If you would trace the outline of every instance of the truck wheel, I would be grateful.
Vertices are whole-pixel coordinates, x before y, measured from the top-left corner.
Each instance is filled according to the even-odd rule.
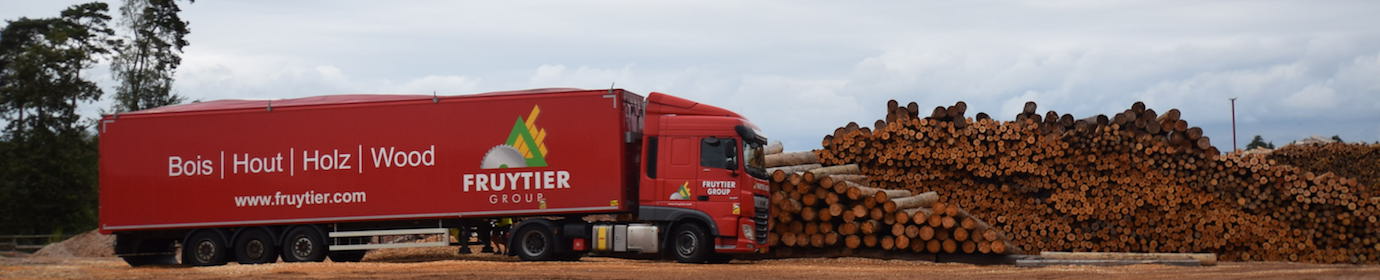
[[[126,256],[121,258],[129,265],[134,267],[150,265],[168,265],[177,264],[177,261],[174,255],[146,255],[142,256]]]
[[[517,237],[514,250],[521,260],[528,261],[549,261],[555,259],[556,253],[556,241],[553,234],[543,224],[531,224],[521,228],[514,237]]]
[[[675,227],[672,233],[670,242],[671,250],[678,262],[687,263],[703,263],[709,260],[712,253],[712,241],[705,232],[702,227],[697,224],[691,223],[685,223]]]
[[[227,262],[227,249],[226,242],[220,234],[210,230],[199,230],[192,233],[183,244],[182,263],[186,265],[199,266],[209,266],[222,265]]]
[[[258,228],[248,228],[239,234],[234,244],[234,250],[237,262],[241,264],[253,264],[272,263],[276,261],[278,257],[278,250],[273,245],[274,243],[270,234],[265,230]]]
[[[298,226],[291,229],[286,236],[285,240],[282,247],[282,257],[285,262],[320,262],[324,260],[327,250],[324,239],[318,230],[311,226]]]
[[[351,251],[333,251],[328,254],[329,259],[334,262],[357,262],[361,261],[368,251],[366,250],[353,250]]]

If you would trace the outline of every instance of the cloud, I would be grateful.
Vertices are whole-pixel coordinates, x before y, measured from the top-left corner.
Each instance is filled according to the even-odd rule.
[[[325,6],[314,3],[273,3],[273,10],[258,2],[208,1],[183,6],[193,32],[175,90],[191,99],[283,98],[342,93],[464,93],[546,87],[606,88],[612,83],[639,93],[664,92],[735,110],[755,120],[769,134],[801,148],[814,146],[821,136],[850,121],[869,125],[882,116],[886,100],[915,101],[926,109],[965,100],[973,112],[985,112],[999,119],[1011,119],[1026,100],[1037,101],[1042,109],[1083,116],[1116,113],[1138,99],[1159,110],[1178,107],[1193,125],[1204,127],[1219,144],[1229,143],[1231,116],[1228,98],[1237,97],[1238,130],[1245,135],[1261,134],[1279,143],[1317,133],[1358,139],[1380,134],[1380,82],[1380,23],[1372,16],[1380,7],[1375,1],[1338,2],[1321,5],[1307,1],[1236,2],[1164,1],[1021,1],[1001,3],[907,2],[857,4],[783,1],[669,3],[611,0],[577,3],[542,0],[522,3],[427,1],[403,5],[370,1],[337,1]],[[0,12],[27,11],[39,4],[26,4]]]
[[[454,94],[472,93],[480,88],[481,79],[462,75],[437,75],[431,74],[397,80],[372,77],[362,77],[332,64],[315,64],[310,61],[288,57],[268,55],[250,55],[233,52],[204,51],[185,55],[175,85],[176,92],[195,100],[234,99],[271,99],[300,97],[331,94],[359,93],[382,94],[421,94],[425,93]]]
[[[1327,86],[1315,85],[1309,85],[1309,86],[1288,97],[1284,100],[1286,106],[1290,106],[1307,109],[1322,109],[1337,107],[1337,95],[1335,90]]]
[[[463,76],[447,76],[430,75],[411,80],[395,88],[398,92],[407,93],[445,92],[446,93],[469,93],[475,91],[480,83],[479,79]]]
[[[590,67],[580,67],[572,71],[567,71],[566,65],[541,65],[536,69],[535,73],[529,80],[529,87],[548,87],[565,84],[587,87],[592,87],[597,88],[601,84],[608,84],[604,87],[615,86],[618,81],[631,82],[637,80],[629,69],[633,66],[629,65],[616,69],[610,69]]]
[[[784,143],[788,149],[797,150],[817,149],[820,138],[848,120],[876,119],[881,117],[867,114],[873,110],[866,110],[857,96],[842,91],[847,85],[847,81],[839,80],[806,79],[778,76],[749,76],[744,78],[739,86],[726,101],[723,106],[740,113],[763,129],[767,135],[776,139],[785,139]],[[857,121],[864,126],[872,126],[872,122]],[[718,105],[717,101],[699,100],[703,102]],[[886,104],[867,104],[883,108]]]

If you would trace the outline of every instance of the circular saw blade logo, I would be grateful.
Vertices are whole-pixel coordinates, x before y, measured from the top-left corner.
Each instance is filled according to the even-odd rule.
[[[518,117],[505,143],[491,148],[486,154],[481,164],[484,169],[529,167],[544,167],[548,165],[546,158],[548,150],[544,142],[546,135],[545,129],[536,126],[536,121],[541,111],[539,106],[534,106],[527,118]]]
[[[671,200],[689,200],[692,195],[690,190],[688,187],[688,181],[685,181],[679,188],[676,192],[671,194],[669,198]]]

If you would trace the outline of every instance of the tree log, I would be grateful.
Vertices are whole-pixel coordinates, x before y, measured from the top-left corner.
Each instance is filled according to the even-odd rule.
[[[765,159],[767,167],[776,167],[819,163],[819,159],[816,154],[816,151],[801,151],[799,152],[787,152],[776,154],[767,155]]]
[[[902,209],[908,209],[920,207],[929,207],[938,201],[938,192],[930,191],[911,196],[891,199],[891,201],[895,203],[895,208]]]
[[[807,171],[817,177],[822,176],[838,175],[855,174],[860,174],[861,172],[857,164],[847,164],[843,165],[828,166],[814,169]]]
[[[779,154],[783,152],[784,147],[782,142],[778,141],[772,141],[771,143],[764,147],[764,154],[769,155]]]

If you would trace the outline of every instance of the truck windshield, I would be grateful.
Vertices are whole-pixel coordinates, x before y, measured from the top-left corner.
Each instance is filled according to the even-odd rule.
[[[753,141],[744,141],[743,157],[745,159],[745,169],[748,174],[756,178],[765,180],[768,176],[765,170],[765,156],[763,146],[763,144]]]

